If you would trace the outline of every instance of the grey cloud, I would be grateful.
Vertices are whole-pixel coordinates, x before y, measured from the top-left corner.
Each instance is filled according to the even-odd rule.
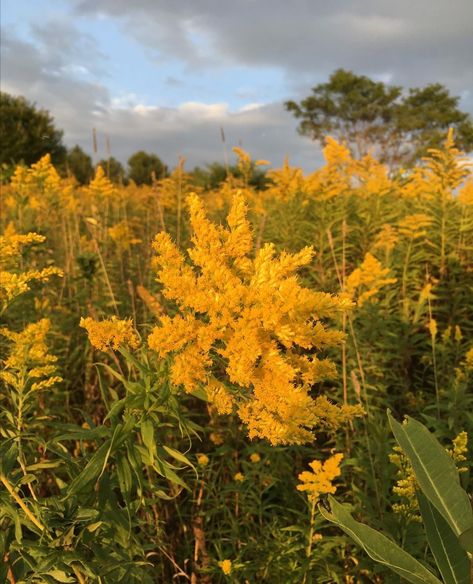
[[[100,136],[109,133],[113,155],[122,160],[126,160],[132,152],[141,149],[155,152],[170,165],[174,165],[181,155],[185,157],[189,168],[217,160],[224,161],[224,147],[221,141],[220,127],[224,128],[228,152],[231,156],[231,147],[241,145],[248,150],[253,157],[269,159],[273,166],[280,166],[285,156],[290,155],[291,162],[302,166],[308,170],[313,169],[320,164],[320,149],[308,140],[299,138],[295,131],[295,125],[288,115],[283,112],[280,104],[270,104],[246,111],[230,112],[224,104],[205,105],[201,104],[184,104],[176,108],[143,107],[112,109],[96,119],[96,126]]]
[[[105,138],[109,137],[113,155],[125,162],[132,153],[140,149],[155,152],[170,165],[175,165],[180,154],[187,158],[189,168],[218,160],[224,160],[219,128],[224,127],[228,149],[241,143],[255,158],[269,159],[274,166],[280,166],[286,154],[291,155],[291,162],[310,170],[320,164],[320,150],[311,142],[298,136],[295,131],[296,123],[283,109],[281,104],[254,106],[238,112],[231,112],[225,104],[209,105],[191,102],[174,108],[154,106],[133,105],[133,100],[114,100],[104,85],[78,79],[72,73],[63,72],[68,58],[62,59],[48,51],[38,51],[36,46],[16,38],[6,31],[3,35],[2,74],[4,79],[2,89],[11,93],[25,95],[28,99],[49,110],[55,118],[57,126],[65,130],[64,141],[70,146],[77,143],[90,153],[92,128],[98,129],[99,157],[106,157]],[[61,76],[54,73],[57,66],[63,70]]]
[[[261,65],[282,68],[295,88],[303,76],[312,75],[312,79],[325,78],[331,71],[340,66],[371,75],[391,74],[393,83],[416,86],[432,82],[442,82],[458,93],[473,85],[473,70],[471,58],[473,51],[473,1],[458,0],[453,4],[448,0],[400,0],[395,3],[376,0],[341,0],[333,3],[322,0],[243,0],[239,2],[219,2],[215,0],[182,0],[175,2],[168,0],[137,0],[132,6],[125,0],[78,0],[75,7],[79,14],[104,14],[122,20],[126,34],[132,34],[146,46],[185,60],[192,66],[221,66],[237,63],[255,67]]]
[[[66,129],[69,134],[76,134],[91,122],[95,111],[104,111],[110,105],[110,98],[107,89],[98,82],[78,80],[72,72],[67,72],[68,61],[65,54],[62,58],[58,53],[51,54],[46,50],[12,36],[8,31],[4,30],[2,34],[2,50],[1,59],[2,81],[2,90],[6,91],[15,95],[24,95],[28,100],[36,102],[38,106],[50,110],[57,121],[59,126]]]

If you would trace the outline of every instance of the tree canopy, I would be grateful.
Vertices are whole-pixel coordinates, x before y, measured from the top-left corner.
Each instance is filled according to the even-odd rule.
[[[105,174],[110,181],[116,184],[121,184],[126,182],[126,175],[125,170],[123,166],[120,161],[113,157],[109,157],[108,159],[103,159],[98,162],[97,166],[101,166]]]
[[[88,184],[93,177],[94,171],[91,157],[82,150],[79,145],[77,145],[67,152],[66,163],[67,170],[75,177],[80,184]]]
[[[43,156],[50,153],[53,163],[60,164],[65,160],[66,149],[62,143],[63,132],[55,127],[53,119],[47,110],[38,108],[21,96],[14,96],[4,92],[0,92],[0,164],[12,165],[23,162],[28,165],[35,163]]]
[[[411,164],[427,153],[428,148],[438,147],[444,139],[449,127],[455,130],[456,144],[467,153],[473,149],[473,124],[469,115],[458,108],[459,98],[450,95],[449,90],[437,82],[422,88],[411,88],[406,92],[401,86],[392,86],[343,69],[338,69],[330,76],[329,81],[313,87],[312,94],[298,103],[294,101],[285,102],[285,108],[301,121],[298,128],[299,133],[321,142],[328,134],[347,143],[355,156],[362,157],[371,150],[384,162],[392,165]]]
[[[148,184],[148,185],[152,184],[153,176],[157,179],[164,178],[167,174],[168,170],[166,166],[157,155],[148,153],[144,151],[138,151],[131,156],[128,161],[129,172],[128,173],[128,178],[134,181],[137,185]]]

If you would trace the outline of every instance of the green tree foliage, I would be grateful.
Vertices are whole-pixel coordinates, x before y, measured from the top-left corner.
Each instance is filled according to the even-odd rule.
[[[242,178],[241,170],[236,166],[229,166],[228,169],[225,165],[218,162],[214,162],[205,166],[205,168],[195,167],[191,173],[193,185],[209,190],[218,189],[222,183],[226,180],[228,176],[232,176],[236,178]],[[257,190],[262,190],[267,187],[268,180],[266,176],[266,172],[252,164],[252,168],[251,175],[249,179],[249,186],[253,187]]]
[[[81,184],[88,184],[93,177],[94,171],[91,157],[82,150],[79,145],[77,145],[67,152],[66,163],[67,169],[77,180]]]
[[[112,182],[116,184],[121,184],[125,182],[126,175],[125,170],[122,164],[114,157],[109,158],[100,160],[97,166],[102,166],[103,169],[106,175],[110,180]]]
[[[312,90],[312,94],[298,103],[288,100],[284,105],[300,122],[298,129],[299,133],[321,142],[325,136],[330,135],[348,144],[355,156],[361,157],[371,150],[383,161],[394,166],[413,163],[425,154],[429,148],[439,147],[449,127],[455,128],[456,144],[467,153],[473,149],[473,124],[469,115],[458,109],[459,98],[450,95],[448,90],[440,84],[432,84],[422,88],[410,88],[407,93],[399,86],[390,86],[339,68],[330,77],[328,82],[317,85]]]
[[[138,185],[146,184],[151,185],[153,181],[153,174],[155,179],[160,179],[165,177],[168,172],[167,166],[163,163],[159,157],[153,154],[146,153],[145,151],[138,151],[131,156],[128,161],[129,172],[128,175],[129,179],[134,181]]]
[[[43,109],[37,109],[36,105],[28,102],[24,97],[14,96],[4,92],[0,92],[0,164],[12,165],[22,162],[28,165],[35,163],[43,156],[49,153],[54,163],[60,163],[64,161],[66,150],[62,142],[63,132],[54,126],[54,121],[49,112]]]

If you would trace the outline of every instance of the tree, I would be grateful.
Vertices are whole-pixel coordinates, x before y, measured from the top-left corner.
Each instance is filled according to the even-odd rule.
[[[68,151],[66,158],[66,164],[68,172],[72,173],[80,184],[88,184],[93,177],[94,171],[91,157],[82,150],[77,144],[72,149]]]
[[[65,160],[66,149],[62,143],[63,132],[54,126],[54,121],[49,112],[43,109],[37,109],[36,105],[28,102],[24,97],[11,95],[0,91],[0,164],[12,165],[22,162],[28,165],[35,163],[46,154],[50,153],[53,163],[59,164]]]
[[[125,181],[125,171],[123,166],[118,160],[113,157],[108,158],[100,160],[97,165],[102,167],[107,177],[112,183],[119,184],[123,184]]]
[[[164,178],[167,174],[168,171],[166,165],[162,162],[158,156],[141,151],[138,151],[131,156],[128,161],[129,170],[128,175],[129,179],[134,181],[138,185],[146,184],[151,185],[153,180],[153,174],[156,179]]]
[[[298,128],[299,133],[320,142],[328,135],[347,143],[355,156],[362,157],[371,150],[383,161],[394,166],[413,163],[426,153],[428,148],[435,147],[444,139],[449,127],[454,127],[457,145],[468,153],[473,147],[473,125],[469,115],[458,109],[459,98],[450,95],[448,89],[440,84],[434,84],[421,88],[412,88],[406,93],[401,86],[390,86],[339,68],[330,77],[328,82],[317,85],[312,90],[312,94],[298,103],[290,101],[285,102],[285,108],[301,121]]]
[[[193,184],[198,187],[202,187],[205,190],[211,190],[219,188],[229,175],[238,178],[242,177],[241,172],[237,166],[232,165],[227,168],[225,165],[219,162],[214,162],[205,166],[205,168],[195,167],[191,173],[191,179]],[[251,175],[248,184],[257,190],[263,190],[267,187],[268,181],[265,171],[257,167],[252,162]]]

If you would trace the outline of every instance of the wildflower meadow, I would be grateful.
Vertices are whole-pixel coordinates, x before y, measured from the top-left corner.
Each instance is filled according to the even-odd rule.
[[[0,581],[10,583],[174,583],[369,584],[394,583],[469,584],[473,549],[473,515],[469,498],[473,418],[473,177],[451,131],[442,147],[431,150],[415,167],[390,169],[369,154],[356,160],[345,145],[326,137],[323,166],[307,174],[286,160],[282,168],[267,170],[268,160],[253,160],[243,148],[234,148],[239,173],[229,174],[215,189],[197,184],[181,160],[169,175],[145,185],[112,183],[102,165],[87,185],[59,173],[47,155],[30,166],[18,166],[2,189],[0,209]],[[264,171],[265,183],[256,185],[250,180],[256,168]]]

